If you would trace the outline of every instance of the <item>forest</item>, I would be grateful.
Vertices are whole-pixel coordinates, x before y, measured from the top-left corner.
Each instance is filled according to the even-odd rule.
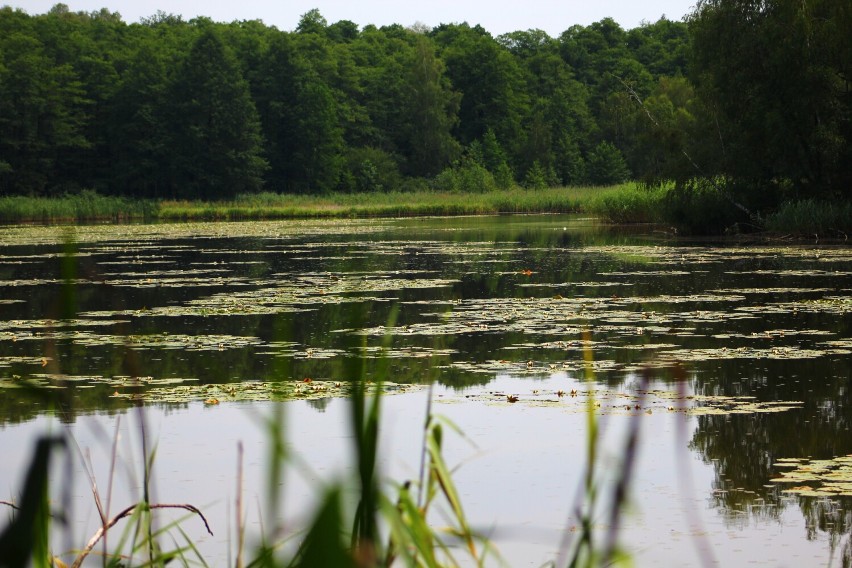
[[[127,23],[114,11],[73,12],[63,3],[38,16],[8,7],[0,8],[0,195],[56,196],[91,190],[103,195],[213,200],[262,191],[289,194],[433,189],[479,193],[518,185],[529,188],[613,184],[632,179],[650,188],[670,184],[684,194],[716,193],[745,211],[766,210],[790,199],[848,200],[852,171],[852,9],[842,0],[701,0],[683,23],[662,19],[627,31],[609,17],[588,26],[573,25],[555,38],[538,29],[494,36],[482,27],[465,23],[379,27],[347,21],[329,23],[316,8],[304,14],[294,31],[282,31],[257,20],[222,23],[160,12],[137,23]]]

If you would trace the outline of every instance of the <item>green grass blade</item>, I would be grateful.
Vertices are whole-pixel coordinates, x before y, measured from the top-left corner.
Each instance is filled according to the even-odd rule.
[[[340,492],[339,488],[332,488],[326,495],[299,551],[293,566],[310,568],[317,567],[354,568],[358,565],[350,554],[349,550],[344,546],[342,536],[343,518],[340,501]]]

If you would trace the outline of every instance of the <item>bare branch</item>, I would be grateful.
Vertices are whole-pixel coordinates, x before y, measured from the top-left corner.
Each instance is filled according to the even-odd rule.
[[[710,183],[726,200],[745,213],[750,217],[753,216],[751,211],[732,197],[725,189],[720,186],[709,176],[707,176],[699,165],[684,148],[680,148],[680,152],[700,175]],[[628,92],[629,97],[637,103],[652,123],[658,128],[661,128],[659,123],[630,84],[621,77],[617,77]]]
[[[83,562],[100,539],[104,537],[110,528],[111,528],[121,520],[131,515],[142,504],[134,504],[121,511],[96,531],[85,547],[80,553],[70,568],[80,568]],[[148,509],[161,509],[174,508],[187,510],[200,516],[208,533],[212,536],[213,534],[208,522],[201,511],[192,505],[186,504],[149,504]]]
[[[20,507],[11,502],[7,501],[4,501],[0,500],[0,505],[5,505],[10,507],[17,511],[20,510]]]

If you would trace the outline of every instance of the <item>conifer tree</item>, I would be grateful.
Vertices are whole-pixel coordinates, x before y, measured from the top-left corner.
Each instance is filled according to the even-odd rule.
[[[176,195],[206,199],[230,197],[240,193],[258,191],[262,186],[264,173],[268,166],[262,155],[260,124],[247,82],[243,79],[236,59],[213,30],[205,30],[195,41],[173,86],[173,98],[171,164],[173,191]]]

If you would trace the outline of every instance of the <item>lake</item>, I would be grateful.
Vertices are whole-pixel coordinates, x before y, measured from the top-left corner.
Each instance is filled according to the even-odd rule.
[[[275,416],[297,464],[283,481],[282,521],[289,535],[303,529],[320,487],[353,471],[347,392],[351,361],[363,361],[368,378],[389,380],[382,403],[381,477],[393,481],[417,480],[427,406],[457,425],[462,434],[446,431],[445,452],[471,525],[491,538],[510,566],[539,566],[555,560],[577,534],[586,466],[588,411],[592,408],[601,430],[596,469],[605,506],[627,457],[633,458],[629,498],[620,522],[620,543],[638,566],[839,565],[852,561],[850,501],[852,480],[849,391],[852,372],[852,248],[845,245],[686,240],[648,227],[610,227],[586,218],[563,216],[493,217],[0,228],[0,500],[15,500],[36,437],[66,431],[76,445],[54,464],[55,498],[73,521],[56,536],[56,554],[82,547],[99,524],[84,464],[88,462],[113,513],[141,498],[143,448],[156,448],[152,488],[156,502],[193,504],[205,512],[215,536],[207,536],[197,517],[180,524],[211,566],[233,565],[238,464],[244,464],[243,500],[250,540],[270,523],[266,474],[270,446],[265,424]],[[592,524],[603,539],[612,524],[600,511]],[[631,434],[638,433],[635,453],[626,447]]]

